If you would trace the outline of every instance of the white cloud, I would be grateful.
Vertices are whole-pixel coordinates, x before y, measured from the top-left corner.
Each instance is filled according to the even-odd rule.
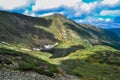
[[[120,27],[120,24],[118,22],[117,24],[115,23],[110,24],[105,22],[103,23],[98,23],[93,25],[97,25],[95,26],[102,28],[120,28],[119,25]]]
[[[89,16],[84,19],[82,19],[74,20],[78,23],[82,23],[95,25],[103,27],[100,25],[103,24],[107,24],[108,26],[108,23],[112,23],[113,25],[113,23],[112,19],[108,18],[105,19],[101,18],[97,18]],[[106,27],[107,27],[107,26],[106,25]]]
[[[4,10],[10,10],[22,7],[27,6],[27,4],[28,4],[30,0],[0,0],[0,7]]]
[[[64,12],[56,12],[58,13],[54,12],[49,12],[51,13],[45,13],[41,15],[38,16],[40,17],[47,16],[55,14],[62,14],[62,16]]]
[[[35,17],[36,17],[35,13],[33,11],[30,15],[30,16]]]
[[[102,10],[100,13],[100,15],[104,16],[108,15],[113,16],[120,15],[120,10]]]
[[[61,14],[64,15],[64,11],[60,12],[57,14]]]
[[[105,19],[106,22],[110,22],[113,21],[109,18]]]
[[[57,7],[63,6],[70,7],[75,5],[79,2],[82,2],[79,0],[36,0],[35,5],[32,7],[34,11],[46,9],[59,8]]]
[[[86,22],[84,20],[80,19],[81,20],[76,20],[76,22],[81,23]]]
[[[28,10],[24,10],[26,11],[22,14],[34,17],[36,17],[35,13],[33,12],[29,12]]]
[[[82,2],[81,4],[77,4],[74,8],[76,12],[75,16],[79,16],[83,14],[90,14],[97,6],[98,2],[88,3],[86,3]]]
[[[50,12],[52,13],[46,13],[38,16],[40,17],[47,16],[55,14],[54,12]]]
[[[101,22],[105,20],[102,18],[98,18],[98,21],[102,21]]]
[[[120,0],[104,0],[100,3],[103,5],[111,6],[115,6],[120,4]]]
[[[92,23],[96,22],[96,19],[90,16],[86,17],[85,19],[81,19],[75,20],[76,22],[81,23],[94,24]]]
[[[112,19],[108,18],[104,19],[102,18],[98,18],[98,20],[97,18],[95,22],[99,23],[100,22],[104,22],[102,23],[107,22],[112,22]]]
[[[90,17],[88,17],[84,19],[74,20],[78,23],[89,24],[95,25],[97,27],[104,28],[117,27],[118,27],[117,24],[113,23],[111,19],[109,18],[104,19],[102,18],[95,18],[88,16]],[[112,25],[109,25],[110,24]]]
[[[29,11],[27,10],[24,10],[26,11],[22,14],[26,15],[29,15]]]

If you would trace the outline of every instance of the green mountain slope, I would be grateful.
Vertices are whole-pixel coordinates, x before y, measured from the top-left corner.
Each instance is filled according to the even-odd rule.
[[[60,43],[59,47],[68,47],[76,45],[84,45],[84,47],[86,42],[86,45],[95,45],[102,44],[111,46],[119,49],[120,43],[120,39],[115,33],[105,30],[97,28],[91,25],[84,25],[82,24],[80,25],[66,18],[59,14],[57,14],[50,16],[39,18],[35,17],[31,17],[15,13],[10,13],[1,11],[0,14],[0,34],[0,39],[1,41],[5,41],[11,43],[23,44],[23,43],[28,46],[33,47],[41,47],[45,45],[46,44],[52,44],[56,42]]]
[[[26,73],[33,72],[35,72],[30,74],[32,74],[36,73],[47,76],[51,79],[51,78],[57,80],[79,80],[78,77],[81,80],[120,80],[119,73],[120,75],[120,38],[113,32],[106,30],[100,29],[88,24],[78,24],[70,20],[59,14],[55,14],[50,16],[42,17],[32,17],[23,15],[16,13],[12,13],[1,11],[0,12],[0,71],[3,71],[8,69],[14,71],[18,71]],[[40,49],[47,45],[47,47],[55,44],[54,48],[46,50],[46,49],[39,50],[35,50],[32,48]],[[0,73],[0,77],[2,76]],[[73,75],[75,76],[70,76]]]
[[[56,33],[55,35],[63,40],[68,42],[69,40],[72,44],[72,41],[74,45],[75,42],[79,42],[76,44],[81,44],[85,45],[85,43],[86,43],[90,44],[89,43],[93,45],[107,45],[117,48],[119,48],[119,44],[120,46],[119,42],[120,38],[114,33],[110,31],[105,30],[98,28],[95,27],[95,26],[84,24],[80,24],[80,25],[66,18],[61,15],[56,15],[58,14],[46,17],[48,19],[52,20],[53,22],[53,24],[49,27],[50,28],[46,30],[50,30],[48,31],[53,32],[53,34]],[[79,40],[79,41],[76,40],[80,39]]]
[[[96,46],[92,47],[88,49],[83,50],[79,50],[71,54],[67,57],[68,59],[63,60],[61,65],[60,66],[70,74],[75,75],[81,76],[83,78],[80,80],[118,80],[120,79],[119,75],[120,71],[120,51],[118,51],[112,48],[105,46],[107,47],[99,46]]]
[[[45,44],[52,43],[50,42],[55,42],[58,40],[54,38],[54,35],[48,32],[43,30],[44,29],[37,28],[34,26],[38,25],[42,25],[46,26],[50,25],[51,21],[49,21],[43,18],[34,18],[22,15],[15,13],[0,12],[0,38],[1,41],[5,41],[9,43],[23,44],[28,45],[33,47],[34,46],[43,46]],[[41,43],[42,45],[40,45]]]

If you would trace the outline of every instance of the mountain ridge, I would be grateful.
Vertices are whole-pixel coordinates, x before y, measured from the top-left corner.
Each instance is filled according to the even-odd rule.
[[[74,44],[70,46],[72,46],[75,44],[77,45],[85,43],[87,40],[89,44],[97,45],[100,44],[112,46],[116,48],[120,45],[120,44],[116,43],[119,42],[120,38],[115,34],[112,32],[98,28],[95,27],[91,25],[83,24],[78,24],[71,20],[70,20],[63,16],[59,14],[51,15],[52,16],[40,17],[32,17],[24,15],[23,15],[16,13],[3,12],[5,11],[1,12],[0,11],[0,16],[1,16],[0,20],[1,32],[0,32],[2,35],[1,34],[0,39],[1,41],[8,40],[14,42],[19,42],[24,43],[32,47],[38,47],[49,44],[53,44],[56,42],[61,42],[61,43],[69,41],[73,43]],[[79,39],[81,41],[76,41]],[[39,45],[42,44],[44,45]],[[5,33],[7,34],[4,34]]]

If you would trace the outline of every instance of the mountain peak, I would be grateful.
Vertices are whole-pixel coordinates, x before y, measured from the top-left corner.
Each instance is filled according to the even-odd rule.
[[[62,16],[63,18],[63,15],[61,14],[54,14],[54,16]]]
[[[56,18],[60,18],[67,19],[64,15],[60,14],[52,14],[54,15],[43,16],[46,17],[53,18],[51,17]]]

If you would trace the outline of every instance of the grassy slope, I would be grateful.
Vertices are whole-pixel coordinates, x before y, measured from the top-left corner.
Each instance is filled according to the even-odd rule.
[[[65,69],[68,73],[76,75],[83,77],[82,79],[85,80],[92,80],[90,79],[95,80],[118,80],[120,79],[119,75],[120,73],[120,51],[114,49],[106,46],[95,46],[88,49],[80,50],[79,50],[74,53],[72,53],[68,56],[66,60],[63,60],[61,65],[60,66]]]
[[[41,71],[38,73],[42,74],[41,73],[49,76],[44,70],[42,73],[41,69],[45,69],[43,67],[39,67],[41,63],[42,63],[49,67],[48,73],[52,74],[57,71],[56,65],[52,65],[55,64],[62,68],[69,74],[71,74],[76,75],[80,77],[84,80],[88,79],[93,78],[93,80],[118,80],[120,79],[119,74],[120,74],[120,70],[119,66],[120,62],[119,63],[120,52],[117,50],[107,46],[101,45],[98,44],[104,44],[119,48],[119,39],[114,33],[97,28],[94,27],[90,25],[79,25],[67,19],[60,15],[46,16],[48,17],[40,18],[33,18],[16,14],[8,14],[13,17],[15,18],[5,17],[9,15],[5,13],[4,12],[4,17],[1,13],[0,27],[2,31],[0,31],[0,36],[2,41],[7,41],[21,42],[25,45],[30,44],[28,43],[32,41],[34,42],[32,45],[36,43],[37,46],[37,44],[42,37],[42,43],[47,44],[43,42],[47,40],[47,41],[51,43],[52,41],[54,42],[58,41],[59,43],[60,44],[56,47],[61,49],[61,48],[65,49],[75,45],[82,45],[86,47],[85,49],[76,50],[67,56],[58,58],[48,58],[52,56],[49,52],[45,52],[31,51],[30,52],[26,51],[20,49],[22,45],[18,46],[12,44],[9,46],[1,44],[0,45],[0,55],[12,55],[16,60],[16,56],[13,55],[16,54],[18,58],[21,54],[25,53],[33,57],[26,57],[26,58],[23,56],[21,61],[23,62],[22,66],[17,67],[21,70],[26,70]],[[28,46],[24,46],[25,48],[29,48]],[[92,46],[96,44],[99,46]],[[19,19],[20,23],[18,23],[17,19],[18,21]],[[37,59],[37,62],[33,62]],[[55,69],[55,71],[54,72],[53,68]],[[52,68],[51,66],[55,66]],[[16,25],[18,24],[21,26]],[[34,33],[31,35],[29,34]],[[23,28],[23,29],[20,28],[24,27]],[[13,28],[8,28],[11,27]],[[29,30],[27,29],[30,28]],[[27,33],[25,32],[28,31]],[[37,35],[36,37],[34,36]],[[8,50],[11,49],[13,50]]]
[[[86,47],[91,46],[91,44],[94,45],[102,44],[110,46],[118,49],[120,48],[119,46],[120,44],[119,45],[120,38],[114,33],[110,31],[104,30],[91,25],[80,24],[80,25],[62,16],[63,15],[55,14],[57,15],[48,16],[44,17],[45,19],[50,20],[52,21],[51,25],[47,28],[39,26],[36,26],[43,29],[51,33],[53,33],[58,40],[62,41],[62,44],[59,45],[59,47],[66,47],[64,48],[74,45],[84,45]]]
[[[35,51],[29,52],[20,50],[20,49],[15,48],[15,55],[19,55],[18,56],[25,53],[32,56],[35,56],[29,59],[29,57],[21,58],[23,59],[23,63],[27,61],[28,64],[20,64],[19,69],[22,70],[31,70],[39,72],[41,74],[47,75],[49,76],[53,74],[55,69],[56,73],[58,70],[58,74],[59,72],[57,65],[58,66],[63,69],[66,73],[74,75],[81,77],[81,79],[86,80],[92,80],[90,79],[97,80],[118,80],[120,79],[119,75],[120,73],[120,51],[107,46],[94,46],[89,48],[78,50],[72,53],[67,56],[58,58],[50,58],[48,57],[53,56],[49,53]],[[50,69],[50,73],[49,74],[45,74],[47,73],[43,71],[42,73],[40,70],[42,68],[36,68],[41,65],[38,64],[39,60],[43,62],[43,64],[45,60],[46,61],[44,66],[45,68],[45,65]],[[5,49],[5,56],[7,53],[7,55],[14,55],[14,53],[13,51],[8,51],[9,52],[11,52],[8,54],[7,52],[7,50],[9,50],[9,48],[8,46],[2,45],[2,47],[0,49],[8,48],[8,49]],[[39,59],[37,63],[37,65],[35,61],[34,58],[35,57]],[[53,63],[55,67],[54,68],[54,70],[52,70],[53,68],[54,67],[52,67],[48,65],[52,65]],[[11,58],[8,59],[11,60]],[[0,52],[1,54],[1,49]],[[45,70],[47,69],[43,69]]]
[[[52,77],[54,73],[58,73],[59,71],[57,70],[57,66],[49,63],[50,62],[45,61],[46,58],[44,57],[44,60],[40,58],[41,56],[43,58],[40,53],[39,55],[40,57],[36,56],[36,55],[29,53],[31,54],[26,53],[22,51],[18,51],[10,49],[6,47],[6,48],[2,46],[2,48],[0,45],[0,69],[3,68],[14,70],[27,71],[33,71],[43,75],[46,75]],[[35,53],[37,53],[36,51]],[[44,53],[43,55],[45,55]]]

